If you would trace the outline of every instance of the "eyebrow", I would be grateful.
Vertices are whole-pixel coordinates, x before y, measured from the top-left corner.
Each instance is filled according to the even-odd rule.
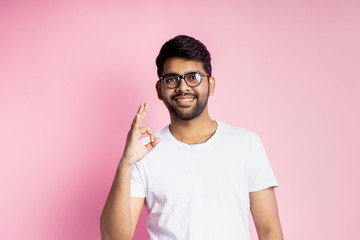
[[[182,76],[182,75],[177,73],[171,72],[169,73],[164,74],[161,76],[169,75],[173,75],[171,74],[176,75]],[[184,75],[189,74],[187,73],[201,72],[201,71],[200,71],[193,70],[189,71],[183,74]]]

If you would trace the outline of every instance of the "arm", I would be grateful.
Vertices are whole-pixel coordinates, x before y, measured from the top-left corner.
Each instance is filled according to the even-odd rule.
[[[144,198],[138,198],[130,197],[130,183],[132,167],[119,164],[111,189],[103,210],[100,223],[101,235],[103,240],[120,239],[130,239],[135,231],[136,226],[142,207],[144,203]]]
[[[259,240],[283,240],[283,236],[279,218],[277,204],[274,189],[271,187],[260,191],[250,192],[250,208],[255,225],[258,234]]]
[[[154,137],[152,130],[148,127],[140,128],[147,111],[148,106],[146,103],[140,106],[137,114],[134,119],[130,130],[128,134],[123,155],[119,164],[117,170],[110,192],[107,199],[101,216],[100,223],[101,236],[103,240],[130,240],[135,231],[136,225],[144,202],[144,198],[130,197],[130,186],[132,170],[136,162],[139,161],[157,145],[160,139]],[[149,134],[151,140],[149,144],[145,145],[140,141],[140,137],[145,133]]]

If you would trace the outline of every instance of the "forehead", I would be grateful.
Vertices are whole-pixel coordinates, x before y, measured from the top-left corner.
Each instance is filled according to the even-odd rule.
[[[163,70],[163,75],[169,73],[176,73],[180,75],[186,74],[186,73],[195,71],[204,72],[203,63],[199,61],[189,60],[182,58],[169,58],[171,59],[167,59],[164,63]]]

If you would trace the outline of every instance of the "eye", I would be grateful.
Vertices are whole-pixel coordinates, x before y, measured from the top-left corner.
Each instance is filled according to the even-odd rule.
[[[186,75],[186,79],[187,81],[191,81],[195,82],[200,81],[201,77],[199,73],[195,72],[194,73],[190,73]]]
[[[176,77],[174,76],[167,76],[163,79],[165,80],[163,81],[170,82],[168,83],[176,81]]]
[[[166,86],[170,87],[174,87],[178,84],[179,80],[179,77],[175,75],[169,74],[171,75],[168,75],[164,76],[164,82]]]
[[[196,79],[197,78],[196,73],[190,73],[189,75],[188,73],[188,78],[191,79]]]

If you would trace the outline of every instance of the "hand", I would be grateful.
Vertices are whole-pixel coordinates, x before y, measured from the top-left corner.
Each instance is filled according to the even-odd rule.
[[[130,165],[134,165],[138,161],[140,160],[147,154],[159,143],[160,139],[158,138],[154,138],[154,134],[151,128],[147,126],[145,127],[141,127],[147,111],[148,107],[148,103],[145,103],[140,106],[138,111],[132,123],[130,131],[128,133],[125,147],[121,163]],[[150,137],[150,141],[148,144],[144,145],[140,139],[140,137],[145,134],[148,134]]]

